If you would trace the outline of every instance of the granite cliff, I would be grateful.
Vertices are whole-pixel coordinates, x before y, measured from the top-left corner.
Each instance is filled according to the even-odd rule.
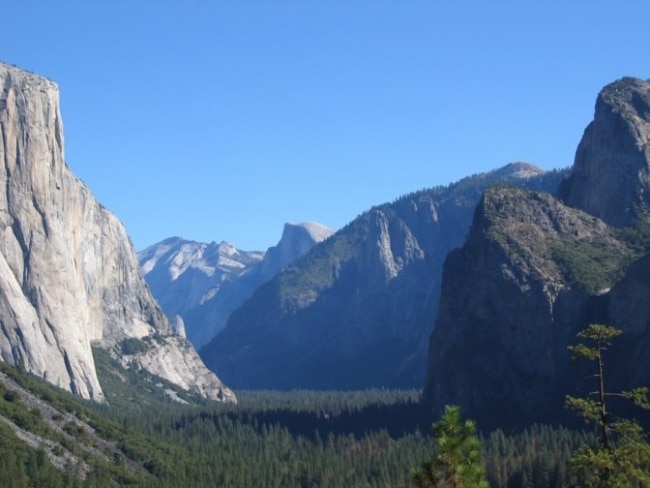
[[[568,205],[581,209],[600,218],[612,226],[623,227],[633,225],[639,215],[639,211],[650,204],[650,104],[650,82],[627,77],[605,86],[597,98],[594,119],[587,127],[578,147],[572,172],[560,191],[561,196]]]
[[[0,184],[4,190],[0,194],[0,355],[3,361],[16,365],[82,397],[102,401],[103,393],[96,373],[91,345],[115,350],[122,340],[157,337],[146,355],[133,355],[124,361],[143,369],[211,399],[235,399],[215,375],[207,371],[195,351],[183,340],[173,335],[168,321],[152,297],[141,274],[131,242],[119,220],[96,201],[87,187],[73,175],[64,160],[64,140],[57,85],[47,79],[0,63],[0,165]]]
[[[436,315],[442,264],[447,253],[464,242],[474,209],[484,188],[498,181],[507,181],[535,188],[557,189],[562,172],[546,173],[530,164],[513,163],[499,170],[466,178],[454,184],[407,195],[392,203],[378,206],[366,212],[278,273],[275,277],[257,289],[250,299],[232,314],[225,329],[199,352],[208,366],[235,388],[301,388],[352,389],[374,387],[420,387],[424,380],[428,338]]]
[[[650,82],[625,78],[605,87],[597,99],[594,120],[587,128],[576,152],[576,162],[560,190],[561,199],[549,194],[497,186],[486,191],[476,211],[468,238],[463,247],[451,253],[445,261],[439,313],[430,342],[424,400],[440,413],[446,404],[457,404],[484,428],[527,425],[533,422],[556,422],[564,419],[564,395],[586,388],[586,372],[570,362],[566,346],[575,342],[575,334],[590,323],[604,323],[624,330],[623,339],[608,358],[610,389],[650,385],[650,335],[648,331],[647,306],[650,235],[647,217],[647,176],[650,162],[648,140],[650,132]]]

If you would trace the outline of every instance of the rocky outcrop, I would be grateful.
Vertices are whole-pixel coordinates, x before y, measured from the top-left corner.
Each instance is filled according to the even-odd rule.
[[[156,336],[147,341],[145,349],[137,354],[121,356],[121,362],[126,367],[142,368],[188,391],[195,393],[204,398],[220,401],[236,402],[236,397],[230,389],[223,387],[215,388],[214,381],[215,374],[207,369],[191,344],[181,336],[169,336],[162,338]]]
[[[550,195],[503,187],[487,189],[478,209],[467,241],[462,248],[451,253],[445,263],[438,318],[430,341],[427,377],[424,390],[424,400],[440,413],[447,404],[458,404],[465,414],[479,421],[484,428],[556,421],[563,416],[563,397],[577,385],[577,371],[570,366],[567,345],[575,341],[575,333],[592,321],[604,321],[607,287],[616,279],[617,273],[602,276],[602,284],[590,282],[592,269],[603,265],[603,256],[616,256],[614,267],[623,266],[637,254],[635,248],[618,238],[614,230],[599,219],[583,212],[566,206]]]
[[[577,151],[575,164],[561,188],[562,201],[547,194],[495,187],[485,192],[464,247],[449,254],[444,267],[439,313],[430,342],[424,401],[440,413],[446,404],[457,404],[483,428],[524,426],[534,422],[554,422],[565,420],[564,395],[589,388],[583,380],[592,374],[569,362],[567,346],[576,342],[576,333],[591,323],[603,323],[623,329],[623,339],[608,351],[608,386],[612,391],[650,384],[650,336],[647,319],[647,305],[650,239],[647,230],[649,83],[627,78],[606,86],[597,99],[595,119],[587,128]]]
[[[124,228],[115,216],[96,202],[88,188],[71,173],[64,160],[63,129],[58,101],[58,90],[54,82],[0,63],[0,165],[0,261],[0,352],[2,360],[14,364],[82,397],[102,401],[103,395],[95,369],[90,343],[110,348],[125,338],[140,338],[156,334],[170,347],[177,342],[163,313],[151,296],[141,274],[134,250]],[[223,396],[225,389],[216,376],[207,373],[193,350],[186,348],[180,354],[199,369],[184,379],[184,385],[211,398]],[[178,375],[167,377],[167,370],[153,368],[149,371],[172,381],[178,380]],[[164,356],[165,345],[151,355]]]
[[[514,163],[496,171],[470,177],[448,187],[440,187],[407,195],[393,203],[376,207],[365,213],[277,274],[272,280],[257,289],[251,298],[233,313],[224,331],[199,352],[206,364],[229,383],[241,388],[310,388],[347,389],[375,387],[419,387],[423,384],[428,339],[437,310],[442,264],[448,251],[463,244],[474,209],[484,188],[496,181],[509,181],[517,184],[557,188],[562,173],[545,174],[539,168],[523,163]]]
[[[266,253],[256,251],[248,252],[239,250],[227,242],[206,244],[171,237],[138,253],[140,265],[154,296],[158,300],[166,314],[170,316],[178,315],[182,318],[188,339],[198,348],[206,344],[224,328],[231,313],[253,294],[257,287],[274,276],[280,269],[304,254],[316,244],[333,233],[320,223],[307,222],[296,224],[285,224],[283,233],[278,245],[268,249]]]
[[[600,218],[612,226],[623,227],[632,225],[637,217],[640,210],[650,204],[650,82],[628,77],[607,85],[599,94],[596,103],[594,119],[586,129],[577,150],[574,167],[560,193],[568,205],[581,209]]]

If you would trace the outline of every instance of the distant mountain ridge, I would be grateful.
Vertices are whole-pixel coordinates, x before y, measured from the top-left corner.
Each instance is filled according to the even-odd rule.
[[[555,192],[564,173],[560,171],[546,172],[528,163],[512,163],[496,171],[471,176],[456,183],[406,195],[391,203],[374,207],[285,268],[271,280],[258,288],[249,300],[233,312],[226,327],[212,342],[201,349],[200,354],[208,366],[239,388],[266,388],[353,389],[379,386],[394,387],[420,387],[424,380],[428,339],[436,316],[442,264],[447,253],[464,242],[475,207],[486,187],[499,181]]]
[[[179,237],[168,238],[138,253],[138,259],[145,278],[154,296],[168,316],[181,318],[187,338],[198,348],[204,345],[223,329],[231,312],[248,298],[256,287],[274,276],[277,271],[308,251],[314,245],[333,233],[328,228],[315,222],[305,222],[294,224],[285,224],[281,238],[277,245],[269,248],[266,252],[256,251],[241,251],[225,241],[220,243],[203,243],[185,240]]]
[[[216,328],[220,319],[219,315],[210,319],[210,324],[199,323],[195,325],[188,317],[192,310],[215,298],[220,292],[227,291],[229,284],[252,266],[261,262],[264,256],[264,252],[247,252],[238,250],[228,242],[214,243],[204,243],[186,240],[179,237],[173,237],[153,245],[138,253],[138,260],[144,276],[155,298],[169,317],[180,317],[183,323],[186,336],[197,348],[206,340],[201,337],[211,337],[210,328]]]

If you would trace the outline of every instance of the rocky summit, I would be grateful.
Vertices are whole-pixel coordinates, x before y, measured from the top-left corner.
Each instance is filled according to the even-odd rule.
[[[431,338],[424,400],[440,413],[446,404],[457,404],[484,429],[496,427],[520,427],[535,422],[554,422],[565,420],[564,395],[587,391],[593,386],[584,380],[593,374],[570,361],[567,346],[576,342],[576,333],[591,323],[602,323],[622,329],[622,341],[607,351],[608,388],[614,391],[650,384],[650,341],[647,324],[650,233],[648,190],[650,115],[650,82],[625,78],[605,87],[597,98],[594,121],[589,124],[577,149],[575,164],[561,186],[560,199],[550,194],[496,186],[486,191],[475,214],[467,241],[462,248],[449,254],[444,265],[439,315]]]
[[[87,187],[71,173],[64,159],[64,140],[58,88],[51,80],[0,63],[0,162],[3,166],[0,176],[0,285],[0,354],[3,361],[16,365],[82,397],[102,401],[103,391],[96,373],[91,344],[116,351],[116,346],[125,339],[142,339],[154,337],[146,354],[133,354],[124,361],[207,398],[234,400],[234,396],[215,375],[207,370],[192,347],[172,332],[168,321],[152,297],[141,274],[134,250],[124,228],[115,216],[97,202]]]
[[[623,227],[632,225],[638,217],[639,212],[650,204],[650,81],[626,77],[605,86],[597,97],[594,119],[586,128],[576,152],[575,162],[570,176],[561,188],[561,196],[568,205],[581,209],[600,218],[612,226]]]

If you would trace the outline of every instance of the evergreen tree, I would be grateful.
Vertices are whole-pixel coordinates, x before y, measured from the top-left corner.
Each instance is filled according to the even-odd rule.
[[[436,450],[432,459],[423,463],[420,468],[413,471],[412,478],[413,484],[419,488],[439,487],[444,488],[485,488],[489,486],[486,480],[484,469],[481,463],[481,457],[480,442],[476,434],[476,426],[472,420],[462,421],[459,406],[446,406],[444,414],[438,422],[433,425],[436,444]]]
[[[587,422],[594,423],[598,432],[598,438],[593,444],[582,446],[571,458],[572,466],[580,480],[580,486],[603,488],[608,487],[650,487],[650,445],[647,437],[639,423],[634,420],[616,417],[608,409],[608,398],[615,397],[626,398],[642,408],[649,409],[650,405],[647,398],[648,388],[637,388],[631,391],[615,392],[608,392],[606,388],[604,353],[611,341],[621,334],[621,330],[601,324],[591,324],[577,335],[583,342],[569,348],[574,358],[588,361],[594,364],[597,389],[583,398],[567,396],[566,401],[567,406],[577,411]]]

